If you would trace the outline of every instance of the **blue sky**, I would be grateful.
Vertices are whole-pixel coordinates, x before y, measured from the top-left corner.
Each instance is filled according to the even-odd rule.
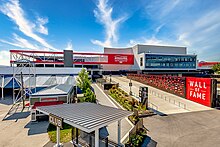
[[[220,61],[220,51],[219,47],[220,43],[220,0],[134,0],[55,0],[0,0],[0,64],[9,64],[9,54],[8,50],[13,49],[51,50],[73,49],[74,51],[97,52],[103,52],[103,46],[108,47],[125,47],[132,46],[136,44],[145,44],[187,46],[189,54],[197,54],[199,60],[216,61]]]

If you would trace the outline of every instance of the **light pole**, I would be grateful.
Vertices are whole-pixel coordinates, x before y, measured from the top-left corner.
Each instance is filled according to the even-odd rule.
[[[131,90],[132,85],[131,78],[129,84],[130,90],[129,94],[132,95],[132,91]]]
[[[112,81],[111,76],[112,76],[110,72],[110,84]]]

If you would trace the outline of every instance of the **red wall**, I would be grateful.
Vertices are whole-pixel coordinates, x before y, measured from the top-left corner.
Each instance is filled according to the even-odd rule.
[[[108,64],[129,64],[133,65],[134,63],[134,55],[129,54],[125,55],[127,54],[108,54]]]
[[[186,80],[186,97],[187,99],[201,104],[206,106],[211,107],[211,78],[199,78],[187,77]]]

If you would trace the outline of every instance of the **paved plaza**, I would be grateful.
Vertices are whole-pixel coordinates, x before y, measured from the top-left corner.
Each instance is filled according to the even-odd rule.
[[[153,142],[156,142],[156,146],[159,147],[219,147],[220,142],[219,138],[220,126],[219,124],[220,120],[219,114],[220,116],[220,111],[218,110],[207,110],[205,111],[201,111],[185,113],[173,114],[171,114],[167,116],[161,116],[157,115],[152,117],[144,118],[144,124],[147,129],[148,129],[148,134],[151,138]]]
[[[44,121],[44,122],[35,123],[31,123],[30,120],[30,114],[28,110],[24,108],[23,112],[22,109],[21,105],[13,107],[12,115],[6,115],[12,106],[10,100],[9,99],[5,100],[0,100],[0,146],[3,147],[15,147],[13,146],[20,147],[41,147],[45,145],[49,140],[48,136],[47,131],[48,122]]]

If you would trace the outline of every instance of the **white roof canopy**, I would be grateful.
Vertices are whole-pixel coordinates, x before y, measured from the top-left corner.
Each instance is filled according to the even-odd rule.
[[[72,104],[64,104],[60,105],[48,106],[37,107],[37,110],[47,115],[52,114],[62,118],[64,122],[77,128],[88,133],[89,133],[112,123],[120,120],[124,118],[133,114],[133,112],[123,110],[110,107],[96,104],[92,103],[76,103]]]
[[[45,89],[39,91],[30,95],[32,97],[44,96],[59,95],[67,95],[73,88],[73,86],[72,85],[61,84],[57,85],[51,86]]]

